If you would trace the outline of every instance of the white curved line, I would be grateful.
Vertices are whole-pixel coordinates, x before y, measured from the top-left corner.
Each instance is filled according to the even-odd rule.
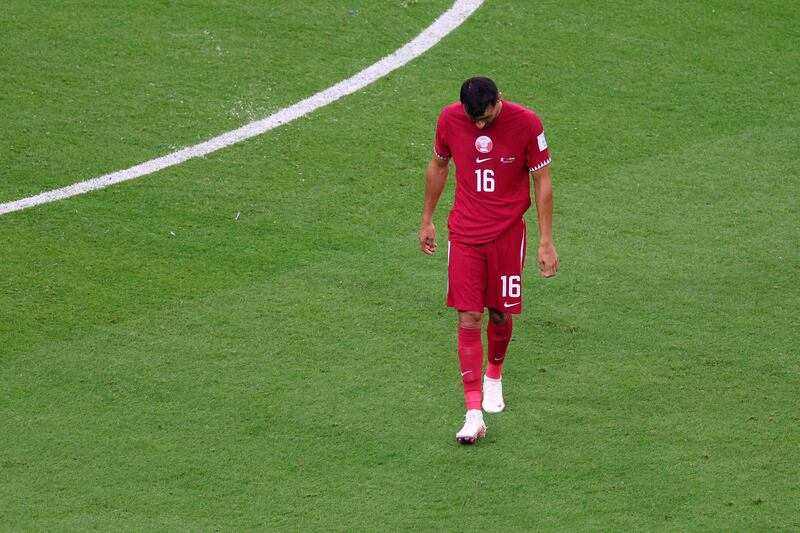
[[[111,173],[62,188],[41,193],[31,197],[0,204],[0,215],[67,198],[147,175],[196,157],[200,157],[276,128],[361,89],[421,55],[459,26],[482,4],[484,0],[456,0],[453,5],[413,40],[359,73],[274,114],[203,142],[129,168]]]

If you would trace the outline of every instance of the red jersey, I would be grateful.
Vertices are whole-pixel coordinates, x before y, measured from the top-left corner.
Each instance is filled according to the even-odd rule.
[[[454,204],[448,219],[449,240],[472,244],[483,244],[492,241],[519,220],[531,205],[529,173],[550,164],[550,157],[541,122],[534,112],[518,104],[503,101],[500,113],[486,128],[480,129],[470,120],[460,103],[449,104],[441,112],[437,125],[435,144],[435,153],[442,159],[452,158],[456,166],[456,186]]]

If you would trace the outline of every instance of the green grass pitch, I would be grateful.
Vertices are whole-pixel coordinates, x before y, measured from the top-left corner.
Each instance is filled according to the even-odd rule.
[[[422,57],[363,90],[258,138],[112,188],[0,217],[0,530],[224,530],[748,531],[800,529],[800,185],[800,56],[797,7],[786,1],[616,2],[488,0],[466,23]],[[451,5],[447,0],[334,2],[55,2],[10,0],[0,18],[0,204],[128,167],[266,116],[356,73],[410,40]],[[453,312],[444,307],[445,253],[424,257],[415,240],[437,111],[456,99],[460,81],[475,74],[492,76],[507,98],[535,108],[545,125],[554,160],[555,236],[563,271],[550,281],[529,267],[525,278],[526,312],[517,319],[505,373],[507,412],[487,417],[489,435],[471,448],[453,442],[463,415]],[[453,189],[452,178],[435,219],[442,243]]]

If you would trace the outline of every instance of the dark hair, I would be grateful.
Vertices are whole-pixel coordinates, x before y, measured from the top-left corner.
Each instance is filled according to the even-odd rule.
[[[471,117],[478,117],[482,116],[490,105],[496,105],[498,100],[499,92],[496,85],[491,79],[484,77],[475,77],[467,79],[462,85],[460,92],[460,101],[465,107],[467,114]]]

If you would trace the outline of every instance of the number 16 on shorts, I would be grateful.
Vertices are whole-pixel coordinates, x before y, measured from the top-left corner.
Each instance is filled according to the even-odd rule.
[[[513,276],[501,276],[502,296],[504,298],[519,298],[521,294],[521,276],[511,275]]]

